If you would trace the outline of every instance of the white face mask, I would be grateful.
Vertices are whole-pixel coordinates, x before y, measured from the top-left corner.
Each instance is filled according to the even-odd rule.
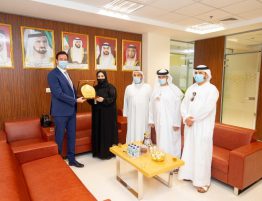
[[[158,79],[160,85],[165,85],[167,81],[166,78],[161,78],[163,79]]]
[[[67,68],[68,62],[68,61],[59,60],[58,62],[58,66],[63,69],[65,70]]]
[[[141,82],[141,78],[139,77],[133,77],[133,82],[136,84],[140,84]]]

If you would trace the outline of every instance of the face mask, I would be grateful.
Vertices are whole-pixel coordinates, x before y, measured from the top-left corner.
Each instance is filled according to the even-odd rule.
[[[141,78],[139,77],[133,77],[133,82],[136,84],[140,84],[141,82]]]
[[[165,78],[163,79],[158,79],[160,85],[162,85],[166,84],[166,79]]]
[[[195,74],[194,77],[194,81],[195,79],[196,83],[200,83],[204,81],[204,75],[202,74]]]
[[[105,79],[97,79],[98,84],[101,84],[105,82]]]
[[[63,69],[66,69],[68,64],[68,61],[64,61],[60,60],[58,62],[58,66]]]

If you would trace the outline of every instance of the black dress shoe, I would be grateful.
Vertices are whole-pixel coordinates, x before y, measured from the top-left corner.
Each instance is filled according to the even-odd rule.
[[[74,166],[80,168],[85,167],[83,166],[85,165],[80,163],[75,160],[76,161],[70,162],[69,161],[69,166]]]

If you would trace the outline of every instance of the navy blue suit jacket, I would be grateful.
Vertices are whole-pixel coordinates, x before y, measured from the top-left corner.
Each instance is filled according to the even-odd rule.
[[[70,116],[76,113],[76,105],[77,107],[76,100],[76,91],[74,87],[74,93],[68,81],[61,71],[57,68],[57,67],[50,72],[49,71],[48,78],[48,83],[51,90],[51,106],[50,111],[52,116]]]

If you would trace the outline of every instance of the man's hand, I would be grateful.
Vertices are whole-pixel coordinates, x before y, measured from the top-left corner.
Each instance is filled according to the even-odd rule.
[[[104,100],[104,98],[103,97],[99,97],[99,96],[94,99],[99,102],[103,102]]]
[[[194,122],[194,118],[192,117],[188,117],[185,121],[186,125],[189,127],[191,127],[192,126]]]
[[[154,128],[154,124],[150,123],[149,122],[149,127]]]
[[[83,98],[85,97],[79,97],[81,98],[77,98],[77,103],[83,103],[88,99]]]
[[[179,131],[180,127],[173,126],[173,130],[176,132],[177,131]]]

